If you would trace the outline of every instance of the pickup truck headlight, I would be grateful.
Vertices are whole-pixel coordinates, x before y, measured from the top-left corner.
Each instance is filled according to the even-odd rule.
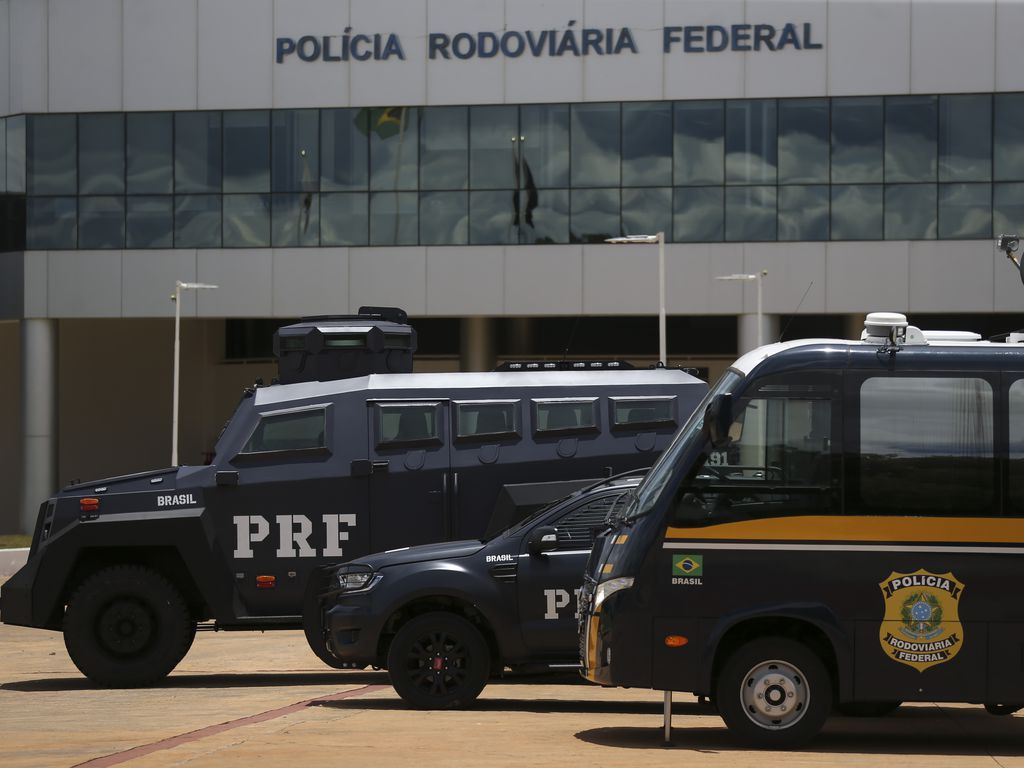
[[[632,587],[634,582],[634,577],[619,577],[602,582],[597,585],[594,596],[594,612],[598,611],[606,599],[618,591]]]
[[[335,573],[335,577],[337,588],[344,592],[366,591],[373,588],[380,579],[382,575],[374,572],[369,566],[361,565],[341,566]]]

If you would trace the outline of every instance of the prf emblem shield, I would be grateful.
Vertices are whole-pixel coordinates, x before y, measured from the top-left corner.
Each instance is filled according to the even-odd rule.
[[[879,634],[882,650],[894,661],[908,665],[922,672],[932,666],[950,661],[957,655],[963,644],[963,627],[959,620],[958,605],[965,586],[950,573],[934,574],[922,569],[910,574],[893,572],[887,579],[879,584],[883,594],[885,610]]]

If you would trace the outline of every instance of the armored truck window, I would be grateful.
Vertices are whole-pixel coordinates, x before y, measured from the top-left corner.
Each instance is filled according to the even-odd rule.
[[[427,442],[436,442],[440,440],[439,421],[438,415],[439,403],[398,403],[392,404],[376,403],[378,446],[415,444]]]
[[[326,421],[326,408],[320,407],[315,409],[263,415],[251,436],[243,448],[242,453],[257,453],[277,451],[319,449],[326,447],[325,425]]]
[[[456,407],[456,436],[460,439],[485,438],[504,438],[519,436],[518,421],[518,400],[470,402],[457,402]]]
[[[993,389],[987,380],[973,377],[875,377],[865,380],[860,387],[860,444],[855,469],[860,511],[867,514],[918,514],[953,515],[990,512],[994,500]]]
[[[629,398],[610,397],[613,427],[626,428],[637,426],[672,426],[676,425],[675,412],[675,396],[661,398],[657,397]]]
[[[614,493],[594,499],[575,508],[554,524],[557,531],[557,550],[588,550],[592,548],[596,531],[602,528],[606,517],[619,496]]]
[[[1024,379],[1018,379],[1009,385],[1007,402],[1008,402],[1008,495],[1007,513],[1024,517]]]
[[[558,433],[591,432],[597,430],[596,397],[586,399],[536,399],[532,401],[534,410],[534,428],[536,433]]]

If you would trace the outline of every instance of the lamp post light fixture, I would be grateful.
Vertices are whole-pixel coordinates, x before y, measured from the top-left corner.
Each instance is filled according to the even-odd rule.
[[[181,291],[187,290],[216,289],[217,285],[204,283],[176,281],[175,293],[171,298],[175,305],[174,346],[173,381],[173,397],[171,467],[178,467],[178,429],[179,395],[180,341],[180,307]]]
[[[660,231],[652,235],[635,235],[607,238],[605,243],[620,245],[643,244],[658,244],[658,276],[659,298],[658,330],[659,336],[659,364],[662,368],[667,366],[666,321],[665,246],[664,232]]]
[[[757,292],[756,317],[757,331],[757,347],[763,346],[763,322],[762,299],[762,280],[767,274],[767,270],[763,270],[753,274],[734,274],[722,276],[718,276],[714,279],[724,281],[752,281],[756,282]]]

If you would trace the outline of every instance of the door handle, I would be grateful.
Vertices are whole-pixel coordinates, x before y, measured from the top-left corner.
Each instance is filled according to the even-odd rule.
[[[372,473],[385,472],[389,470],[389,460],[376,460],[371,463]]]

